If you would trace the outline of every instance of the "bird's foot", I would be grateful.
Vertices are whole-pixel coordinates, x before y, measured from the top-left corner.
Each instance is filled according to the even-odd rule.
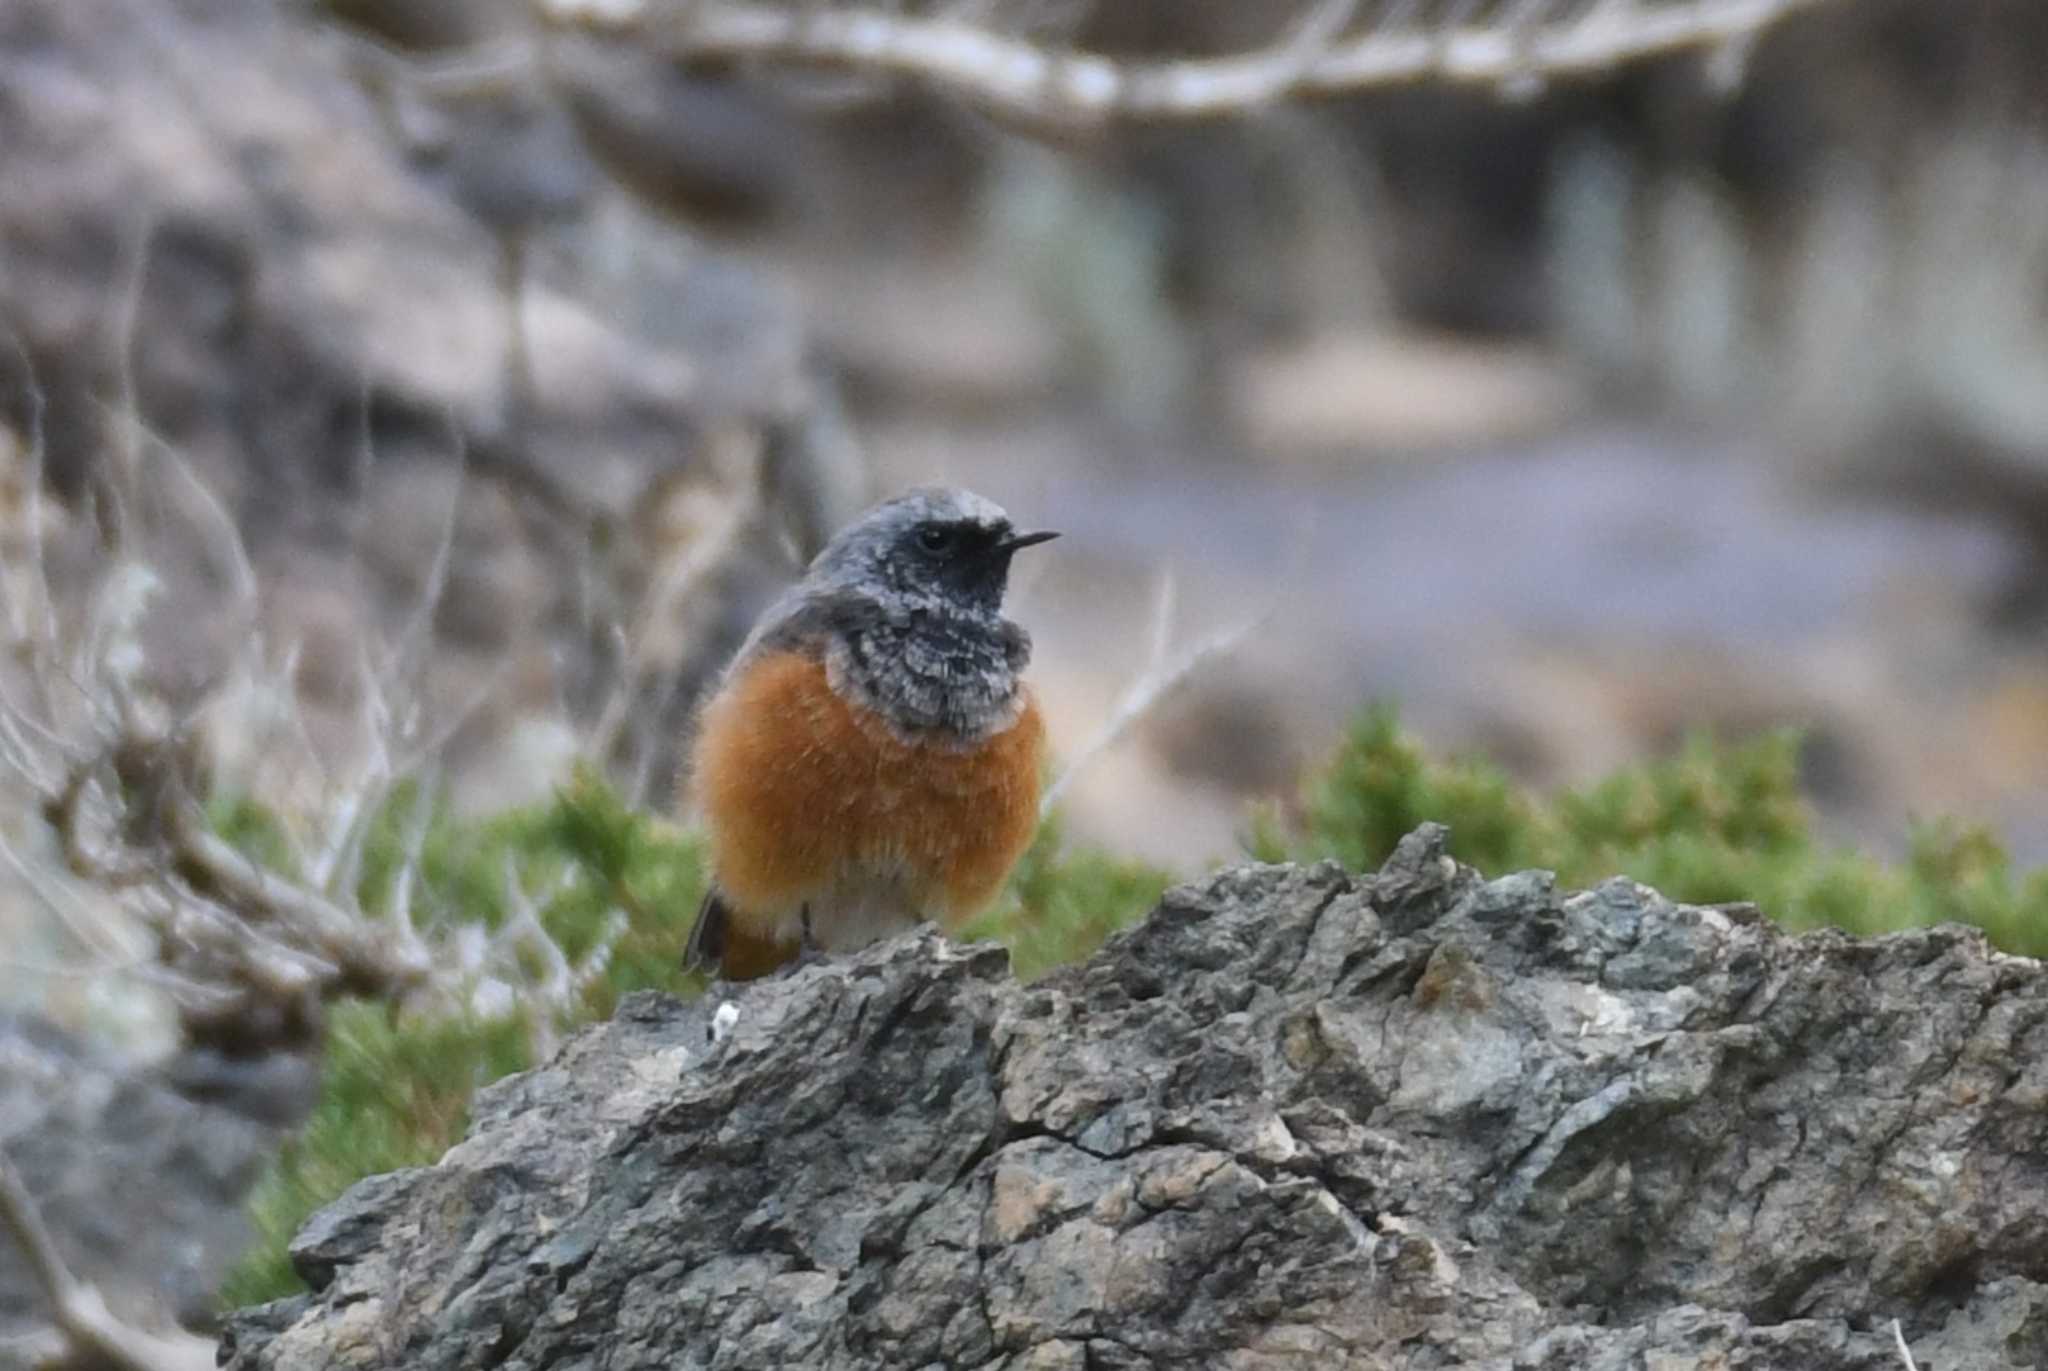
[[[792,964],[792,969],[800,969],[825,960],[827,955],[817,942],[813,933],[809,905],[804,905],[802,912],[802,932],[799,940],[797,956]]]

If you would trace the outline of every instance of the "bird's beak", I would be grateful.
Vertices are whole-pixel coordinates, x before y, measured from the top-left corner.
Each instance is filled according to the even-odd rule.
[[[1001,555],[1008,555],[1022,548],[1046,542],[1061,536],[1057,531],[1043,530],[1028,533],[1014,534],[996,544],[993,551]]]

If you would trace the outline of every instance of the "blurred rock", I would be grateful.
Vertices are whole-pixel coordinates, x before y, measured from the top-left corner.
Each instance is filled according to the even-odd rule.
[[[822,257],[809,267],[820,334],[859,395],[873,404],[967,412],[1008,410],[1043,404],[1057,396],[1063,373],[1060,339],[1050,319],[1019,283],[969,261],[934,260],[867,263]]]
[[[611,178],[645,204],[700,230],[751,231],[802,206],[807,166],[812,157],[806,124],[760,83],[692,75],[633,47],[564,35],[554,41],[550,55],[550,76],[587,148]]]
[[[1953,927],[1859,942],[1833,932],[1792,939],[1744,907],[1680,907],[1623,878],[1568,896],[1537,871],[1488,882],[1445,856],[1443,829],[1425,826],[1373,877],[1320,867],[1245,867],[1169,892],[1147,922],[1033,987],[1009,979],[1002,952],[914,934],[734,992],[730,1037],[712,1032],[717,992],[690,1004],[639,995],[544,1066],[482,1092],[470,1135],[435,1166],[367,1179],[307,1223],[291,1250],[313,1293],[234,1315],[224,1349],[229,1367],[274,1369],[607,1366],[1387,1368],[1582,1371],[1709,1366],[1895,1371],[1888,1320],[1939,1365],[2021,1371],[2048,1356],[2048,1288],[2035,1281],[2048,1189],[2027,1183],[2048,1143],[2042,1100],[2048,973]]]
[[[659,726],[672,728],[710,663],[649,659],[663,679],[615,683],[611,631],[641,617],[632,593],[699,549],[636,538],[648,493],[680,471],[716,477],[714,497],[735,508],[764,488],[792,540],[814,542],[867,500],[866,467],[787,293],[763,274],[695,247],[604,178],[584,142],[589,111],[548,83],[543,65],[447,81],[321,31],[300,11],[259,0],[21,0],[0,16],[0,235],[9,245],[0,309],[34,371],[1,359],[0,428],[22,433],[41,398],[50,479],[69,497],[99,496],[102,518],[135,521],[172,584],[163,646],[184,676],[205,681],[213,664],[185,660],[234,643],[247,627],[223,616],[220,530],[157,488],[182,489],[159,454],[167,447],[213,490],[241,531],[267,595],[266,625],[305,644],[302,683],[342,723],[366,649],[411,619],[456,513],[430,649],[475,662],[560,660],[566,680],[520,698],[581,706],[623,688],[669,701]],[[403,47],[435,48],[488,36],[511,7],[463,5],[415,24],[394,8],[337,2],[335,12]],[[779,587],[781,526],[764,518],[699,598],[728,595],[747,611]],[[627,64],[613,92],[642,134],[667,111],[690,113],[703,139],[717,98],[693,87],[683,104],[636,105],[645,69]],[[782,126],[769,118],[751,134],[727,120],[713,162],[766,174]],[[712,473],[709,435],[736,428],[754,431],[755,469]],[[691,648],[717,655],[737,636],[690,631]],[[722,625],[733,607],[693,602],[689,614]],[[150,435],[139,444],[119,421],[129,404]],[[513,282],[524,353],[509,345]]]
[[[1586,397],[1562,361],[1535,346],[1413,335],[1334,334],[1247,354],[1238,365],[1232,389],[1232,411],[1248,448],[1263,455],[1375,455],[1458,450],[1547,437],[1585,409]]]
[[[275,1055],[232,1062],[204,1050],[179,1054],[157,1068],[141,1067],[104,1055],[62,1031],[33,1018],[0,1017],[0,1146],[18,1169],[71,1272],[99,1289],[117,1315],[143,1327],[210,1326],[217,1283],[250,1239],[242,1204],[281,1139],[277,1126],[303,1120],[317,1075],[307,1058]],[[45,1324],[49,1314],[12,1241],[0,1242],[0,1365],[11,1366],[7,1342]]]
[[[567,112],[538,81],[507,81],[438,98],[429,120],[414,116],[414,163],[439,180],[446,194],[495,234],[519,235],[580,218],[596,193],[600,176]]]
[[[669,272],[641,282],[641,310],[622,313],[588,284],[595,274],[562,254],[590,248],[574,234],[537,256],[526,311],[542,411],[529,432],[497,434],[504,310],[492,237],[457,202],[534,199],[522,186],[539,176],[546,220],[583,197],[587,173],[550,174],[576,145],[573,135],[550,136],[562,156],[538,154],[520,130],[563,128],[546,103],[484,101],[484,111],[509,111],[510,140],[482,136],[455,119],[434,138],[399,137],[330,46],[262,0],[213,3],[23,0],[0,21],[0,178],[18,189],[0,208],[13,268],[0,285],[0,309],[22,336],[49,405],[49,466],[67,490],[95,479],[108,446],[100,407],[132,370],[139,417],[202,469],[240,476],[236,506],[259,545],[304,536],[371,465],[415,457],[445,464],[461,453],[494,478],[523,469],[607,518],[624,517],[647,476],[688,455],[687,435],[706,409],[782,422],[800,415],[812,391],[801,330],[786,298],[671,240]],[[430,144],[437,164],[477,174],[426,174],[417,159]],[[641,320],[660,314],[669,325],[658,339],[640,332]],[[132,281],[143,306],[124,318],[123,289]]]

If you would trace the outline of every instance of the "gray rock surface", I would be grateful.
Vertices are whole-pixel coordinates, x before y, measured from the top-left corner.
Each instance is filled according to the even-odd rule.
[[[1180,889],[1086,964],[1025,987],[1008,978],[1002,953],[916,934],[733,992],[731,1032],[713,1034],[714,995],[692,1005],[639,996],[544,1067],[486,1090],[469,1137],[436,1166],[367,1180],[307,1225],[293,1252],[314,1293],[237,1315],[226,1342],[233,1368],[464,1367],[1488,1368],[1492,1371],[1614,1371],[1695,1367],[1897,1371],[1888,1322],[1898,1317],[1927,1369],[2048,1366],[2048,975],[1954,927],[1869,940],[1781,934],[1745,907],[1680,907],[1627,880],[1564,896],[1540,873],[1487,881],[1444,856],[1442,830],[1425,827],[1372,878],[1322,867],[1246,867]]]
[[[267,516],[261,534],[301,537],[294,494],[343,492],[360,475],[368,443],[379,460],[449,462],[464,445],[480,470],[523,466],[562,495],[622,518],[653,476],[689,459],[702,424],[727,415],[800,418],[809,404],[804,334],[788,299],[671,233],[591,245],[571,232],[537,246],[525,316],[540,407],[520,434],[497,433],[507,381],[498,249],[489,225],[524,213],[497,200],[525,195],[542,221],[597,214],[607,199],[567,134],[525,151],[504,174],[524,176],[517,189],[480,190],[465,161],[497,152],[504,110],[424,109],[401,73],[337,30],[269,0],[13,0],[0,15],[0,214],[9,267],[0,277],[0,319],[34,362],[46,394],[49,460],[61,484],[76,486],[115,450],[104,410],[128,388],[150,429],[230,490],[231,506]],[[666,256],[672,268],[663,278],[605,283],[600,263],[624,251]],[[557,106],[538,74],[513,75],[504,104],[547,111]],[[6,414],[23,413],[13,346],[0,364]],[[653,339],[638,321],[659,317],[664,333]]]
[[[300,1079],[288,1082],[280,1058],[257,1076],[234,1071],[205,1053],[180,1054],[159,1066],[139,1066],[103,1053],[72,1035],[35,1019],[0,1016],[0,1147],[19,1172],[70,1271],[97,1287],[117,1314],[138,1327],[207,1326],[215,1316],[213,1291],[249,1240],[244,1201],[283,1136],[273,1124],[302,1118],[313,1068],[300,1060]],[[12,1241],[0,1239],[0,1369],[21,1366],[36,1331],[46,1327],[51,1312]]]

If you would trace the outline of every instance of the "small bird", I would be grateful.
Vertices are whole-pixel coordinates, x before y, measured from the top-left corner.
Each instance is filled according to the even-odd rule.
[[[929,919],[956,927],[991,901],[1035,832],[1044,742],[1042,715],[1023,677],[1031,638],[1001,610],[1014,553],[1057,536],[1053,531],[1018,533],[1001,507],[964,489],[918,488],[874,507],[835,536],[753,630],[702,712],[693,752],[693,788],[708,832],[712,879],[689,940],[686,962],[739,981],[764,975],[808,953],[848,951]]]

